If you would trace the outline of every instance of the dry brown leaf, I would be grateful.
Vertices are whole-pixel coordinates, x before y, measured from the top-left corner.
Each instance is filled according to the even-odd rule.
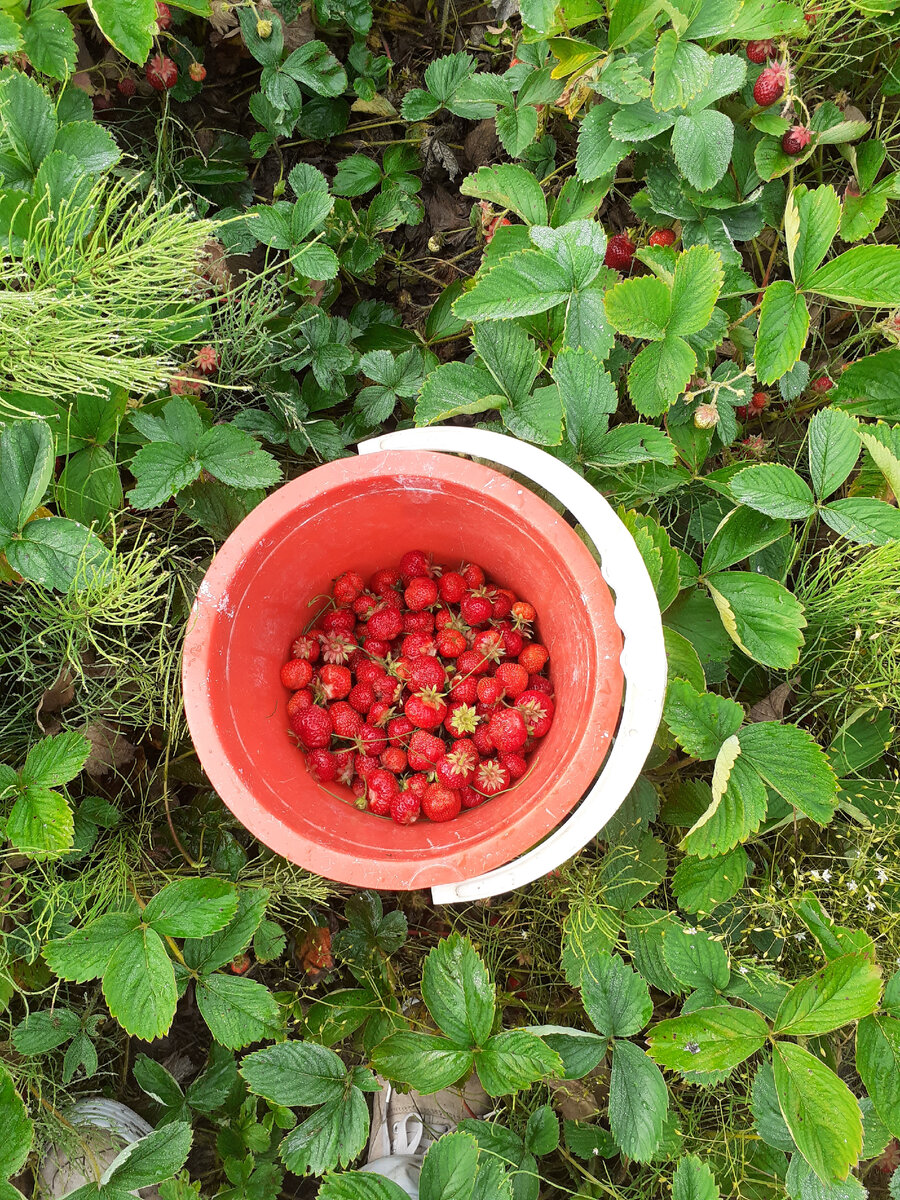
[[[36,722],[43,733],[48,734],[59,731],[59,722],[51,718],[75,698],[74,675],[70,667],[64,664],[61,668],[54,683],[44,691],[35,712]]]
[[[137,748],[125,738],[113,724],[101,718],[85,726],[81,731],[91,744],[91,750],[85,765],[86,772],[93,777],[106,775],[112,770],[126,766],[134,760]]]
[[[750,708],[747,719],[748,723],[763,722],[779,722],[783,720],[785,706],[797,678],[780,684],[765,697]]]

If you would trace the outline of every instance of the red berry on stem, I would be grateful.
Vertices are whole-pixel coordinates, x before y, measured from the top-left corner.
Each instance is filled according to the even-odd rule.
[[[207,73],[205,66],[200,63],[195,61],[190,64],[189,70],[190,78],[195,82],[201,83],[205,80]]]
[[[762,107],[767,107],[773,104],[783,95],[787,79],[787,73],[783,65],[775,64],[764,69],[757,78],[753,90],[753,96],[756,104]]]
[[[748,59],[752,62],[758,64],[762,64],[768,59],[774,57],[776,50],[774,39],[766,39],[764,40],[752,41],[748,42],[745,49]]]
[[[145,70],[146,79],[154,89],[161,92],[170,89],[178,82],[178,68],[174,61],[166,55],[156,54],[148,60]]]
[[[811,132],[807,127],[798,124],[793,126],[783,134],[781,145],[784,153],[790,156],[799,155],[811,140]]]
[[[827,376],[823,375],[816,379],[811,385],[811,390],[818,394],[826,393],[834,387],[833,381]]]
[[[674,229],[662,229],[654,231],[649,237],[647,242],[652,246],[666,247],[670,246],[676,241],[676,235]]]
[[[752,412],[757,413],[763,411],[768,405],[769,401],[769,397],[767,393],[763,391],[759,391],[754,393],[751,399],[749,407]]]
[[[157,0],[156,7],[156,21],[158,29],[161,31],[167,30],[171,24],[171,13],[167,4]]]
[[[635,244],[625,232],[615,235],[609,240],[604,259],[604,264],[608,267],[621,271],[627,270],[631,265],[636,248]]]

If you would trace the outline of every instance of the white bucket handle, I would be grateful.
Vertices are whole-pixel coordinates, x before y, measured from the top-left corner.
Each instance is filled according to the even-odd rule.
[[[360,454],[401,450],[458,453],[492,461],[532,480],[558,499],[573,514],[597,547],[602,560],[601,573],[615,595],[615,617],[625,642],[620,661],[626,681],[621,723],[600,775],[568,818],[538,845],[510,863],[473,878],[432,888],[434,903],[454,903],[489,897],[516,889],[546,874],[581,850],[621,806],[638,777],[649,754],[661,717],[668,674],[660,611],[652,582],[631,534],[602,495],[571,468],[535,446],[501,434],[456,426],[402,430],[359,443]]]

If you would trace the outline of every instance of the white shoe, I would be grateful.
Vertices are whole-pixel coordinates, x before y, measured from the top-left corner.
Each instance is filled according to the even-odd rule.
[[[152,1132],[153,1128],[136,1113],[121,1103],[100,1097],[94,1097],[79,1101],[66,1110],[66,1119],[77,1129],[79,1144],[77,1149],[56,1144],[50,1146],[40,1165],[34,1193],[35,1199],[59,1200],[89,1183],[99,1183],[102,1174],[124,1147]],[[154,1186],[141,1189],[138,1195],[146,1200],[159,1200],[159,1190]]]
[[[484,1117],[490,1112],[491,1102],[474,1073],[462,1088],[447,1088],[427,1097],[413,1091],[406,1093],[397,1092],[387,1080],[379,1079],[383,1089],[374,1095],[367,1163],[362,1170],[390,1179],[399,1185],[414,1200],[418,1197],[418,1183],[423,1159],[428,1148],[444,1134],[453,1131],[462,1119]]]

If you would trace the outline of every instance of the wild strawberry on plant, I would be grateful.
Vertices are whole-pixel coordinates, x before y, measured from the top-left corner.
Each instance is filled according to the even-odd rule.
[[[156,23],[159,31],[164,31],[169,29],[171,25],[171,12],[167,4],[161,0],[157,0],[156,7]]]
[[[174,61],[166,55],[156,54],[149,59],[145,68],[145,75],[147,80],[154,89],[160,92],[170,90],[178,81],[178,68]]]
[[[201,62],[193,61],[189,67],[189,73],[190,77],[194,82],[201,83],[205,80],[207,73],[205,66]]]
[[[811,130],[803,125],[796,124],[784,133],[781,143],[783,152],[790,156],[796,156],[808,145],[811,139]]]
[[[627,233],[619,233],[609,239],[604,259],[604,265],[618,271],[627,271],[630,267],[637,247]]]
[[[134,78],[130,75],[126,75],[119,80],[116,86],[117,92],[123,97],[127,99],[135,95],[137,88]]]
[[[667,247],[672,245],[676,239],[676,234],[674,230],[670,228],[656,230],[648,237],[648,244],[655,247]]]
[[[195,357],[194,362],[198,370],[205,374],[212,374],[218,369],[218,356],[215,348],[211,345],[204,345],[197,353]]]
[[[748,42],[745,48],[748,60],[756,64],[761,64],[774,57],[776,52],[776,47],[774,39],[765,39]]]
[[[755,83],[753,90],[754,101],[761,107],[768,107],[781,98],[784,93],[787,80],[787,71],[783,65],[777,63],[762,70]]]
[[[762,411],[769,405],[769,397],[767,393],[763,391],[759,391],[754,393],[749,404],[749,408],[752,413],[757,413]]]

